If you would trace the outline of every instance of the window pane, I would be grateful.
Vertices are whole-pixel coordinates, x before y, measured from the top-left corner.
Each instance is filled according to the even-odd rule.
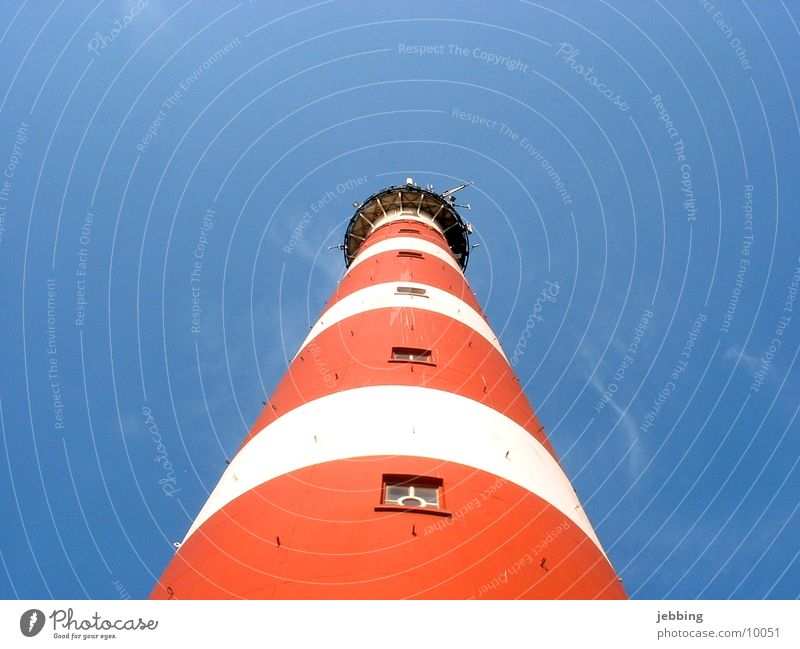
[[[418,295],[426,295],[426,290],[421,288],[404,286],[398,286],[396,290],[397,294]]]
[[[435,487],[431,487],[415,486],[414,491],[414,495],[424,500],[431,505],[438,505],[438,489]]]
[[[409,495],[409,486],[392,485],[388,485],[386,491],[386,502],[395,502],[405,496]]]
[[[427,350],[403,348],[393,348],[392,353],[392,360],[399,360],[412,361],[431,362],[431,352]]]

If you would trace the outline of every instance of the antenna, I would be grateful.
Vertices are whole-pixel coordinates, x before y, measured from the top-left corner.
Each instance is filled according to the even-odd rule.
[[[467,182],[463,182],[456,187],[445,191],[441,194],[442,197],[446,197],[459,191],[473,184],[472,180]]]

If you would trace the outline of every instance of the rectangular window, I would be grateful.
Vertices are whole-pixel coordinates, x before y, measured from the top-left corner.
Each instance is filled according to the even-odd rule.
[[[402,250],[397,253],[397,257],[404,258],[424,259],[424,255],[420,252],[408,250]]]
[[[396,294],[401,295],[405,295],[422,296],[427,297],[426,293],[426,289],[416,287],[402,286],[398,286],[396,290]]]
[[[389,475],[385,475],[383,487],[383,504],[412,508],[428,508],[439,509],[441,505],[441,498],[442,480],[437,478]]]
[[[392,347],[392,360],[397,361],[431,363],[431,351],[429,350],[403,347]]]

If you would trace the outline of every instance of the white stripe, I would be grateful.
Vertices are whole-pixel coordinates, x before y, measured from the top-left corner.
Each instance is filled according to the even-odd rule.
[[[600,544],[567,477],[555,459],[531,434],[508,417],[477,401],[441,390],[404,386],[372,386],[344,391],[314,400],[288,412],[270,424],[247,443],[232,461],[187,534],[186,539],[216,512],[236,498],[267,481],[303,468],[326,462],[366,456],[407,456],[431,458],[463,464],[513,482],[550,503],[585,532],[602,551]]]
[[[304,349],[311,341],[323,331],[347,318],[367,311],[384,308],[415,308],[435,312],[447,316],[468,326],[486,339],[506,358],[499,341],[484,318],[470,306],[462,300],[449,292],[424,284],[402,280],[372,285],[359,290],[343,298],[326,311],[315,324],[299,349]],[[426,296],[416,296],[396,293],[397,286],[407,286],[426,290]]]
[[[365,249],[361,249],[349,267],[348,272],[365,260],[375,255],[390,251],[412,250],[435,257],[443,261],[452,267],[460,273],[462,272],[460,267],[452,255],[444,250],[439,246],[431,242],[415,237],[404,237],[396,236],[372,245]]]
[[[416,220],[423,224],[428,225],[444,235],[442,228],[439,223],[435,221],[432,217],[426,214],[418,214],[416,212],[400,211],[394,210],[389,212],[384,216],[379,217],[373,222],[371,232],[389,223],[406,220]]]

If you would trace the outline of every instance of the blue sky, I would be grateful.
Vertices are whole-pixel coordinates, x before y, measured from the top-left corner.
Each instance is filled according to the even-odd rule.
[[[317,2],[124,2],[72,5],[5,2],[0,9],[0,269],[0,313],[1,597],[145,597],[274,386],[344,270],[339,244],[354,201],[408,177],[443,190],[469,179],[476,184],[458,195],[475,230],[468,277],[526,389],[628,593],[637,598],[797,598],[800,579],[798,556],[800,306],[793,300],[800,280],[797,86],[800,6],[793,2]],[[536,301],[542,290],[557,285],[552,299]]]

